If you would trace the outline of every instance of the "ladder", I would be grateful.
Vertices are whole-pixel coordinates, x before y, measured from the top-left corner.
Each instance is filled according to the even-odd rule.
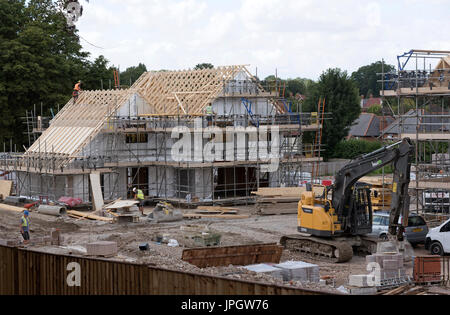
[[[113,70],[114,75],[115,87],[115,89],[119,89],[120,87],[120,82],[119,71],[116,69]]]
[[[324,125],[324,117],[325,113],[326,99],[319,98],[318,107],[318,115],[317,119],[318,127],[318,132],[317,130],[313,148],[312,157],[315,158],[316,156],[315,148],[317,147],[318,149],[318,161],[316,162],[313,161],[313,165],[311,177],[313,183],[319,176],[320,166],[321,151],[323,131]]]

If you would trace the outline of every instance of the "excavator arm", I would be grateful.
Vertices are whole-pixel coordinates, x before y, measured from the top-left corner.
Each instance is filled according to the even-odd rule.
[[[333,191],[332,204],[339,218],[346,219],[352,215],[351,200],[353,193],[353,188],[358,181],[364,176],[389,164],[393,163],[394,169],[394,173],[392,199],[390,210],[390,220],[389,231],[391,235],[397,235],[398,239],[402,242],[404,228],[407,224],[407,220],[409,212],[409,199],[408,190],[410,179],[410,171],[411,165],[409,160],[415,148],[408,137],[402,141],[382,148],[374,152],[362,156],[354,160],[339,171],[335,178],[335,183],[333,187]],[[398,224],[400,215],[403,215],[403,222]],[[353,220],[346,220],[350,222]]]

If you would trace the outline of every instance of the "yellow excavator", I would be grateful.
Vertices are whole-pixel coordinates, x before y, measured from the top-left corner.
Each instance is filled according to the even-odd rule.
[[[308,253],[324,257],[338,263],[346,262],[352,259],[354,250],[370,253],[375,253],[379,240],[366,236],[372,232],[373,213],[371,199],[371,185],[357,181],[368,174],[392,163],[394,171],[389,230],[391,243],[395,237],[400,247],[404,248],[404,231],[408,223],[409,207],[410,200],[408,190],[410,181],[411,165],[410,161],[414,151],[414,146],[408,137],[399,142],[362,156],[352,161],[337,173],[334,184],[330,188],[324,187],[323,194],[319,196],[316,195],[312,185],[307,185],[307,190],[302,195],[298,207],[298,228],[299,234],[282,237],[280,242],[286,249]],[[333,193],[329,199],[330,190]],[[398,223],[401,216],[402,221]]]

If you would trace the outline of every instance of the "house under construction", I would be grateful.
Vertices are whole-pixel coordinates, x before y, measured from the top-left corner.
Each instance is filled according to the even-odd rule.
[[[251,192],[263,187],[297,186],[305,174],[304,167],[320,162],[321,134],[324,113],[302,113],[279,97],[279,91],[266,91],[244,65],[194,71],[148,72],[143,74],[131,88],[123,90],[84,91],[75,102],[71,99],[50,122],[48,128],[41,127],[42,117],[37,120],[40,124],[33,124],[29,134],[40,134],[24,154],[10,153],[3,155],[0,168],[14,180],[16,195],[34,198],[45,196],[54,201],[64,196],[79,198],[86,202],[91,201],[90,174],[99,174],[104,200],[130,197],[131,187],[139,187],[148,198],[183,204],[217,203],[222,204],[248,203],[252,198]],[[309,139],[316,139],[314,143],[306,144],[303,140],[305,133],[312,133]],[[212,106],[213,114],[204,111],[208,106]]]
[[[391,73],[382,73],[383,89],[382,93],[384,109],[398,119],[383,131],[383,138],[395,140],[407,137],[416,143],[415,159],[412,167],[413,177],[410,187],[412,202],[416,209],[440,215],[450,213],[450,51],[418,50],[412,50],[398,57],[398,71]],[[405,109],[405,104],[414,105],[412,109]]]

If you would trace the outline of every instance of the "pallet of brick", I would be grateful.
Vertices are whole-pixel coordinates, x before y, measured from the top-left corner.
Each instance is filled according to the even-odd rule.
[[[406,270],[404,264],[404,258],[402,254],[396,253],[382,253],[366,256],[366,260],[367,264],[373,263],[377,263],[379,267],[379,275],[381,281],[395,279],[401,279],[406,277]]]
[[[282,269],[283,273],[283,277],[284,281],[289,281],[310,282],[319,283],[320,281],[319,266],[300,261],[289,261],[280,264],[274,265],[274,267]]]
[[[117,242],[100,241],[98,242],[94,242],[86,244],[87,256],[95,256],[112,257],[117,256],[118,252],[118,247]]]
[[[268,275],[280,280],[284,280],[283,275],[283,270],[279,268],[272,266],[268,264],[257,264],[255,265],[245,266],[244,268],[250,271],[254,272]]]

